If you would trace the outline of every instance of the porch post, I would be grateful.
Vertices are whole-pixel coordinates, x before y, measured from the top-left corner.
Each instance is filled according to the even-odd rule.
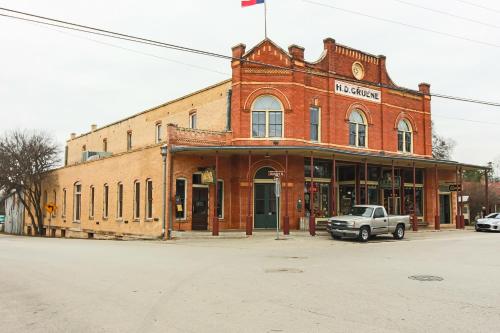
[[[315,223],[314,202],[314,159],[313,154],[311,151],[310,168],[310,176],[311,180],[310,185],[310,208],[309,227],[310,235],[314,237],[316,233],[315,230]]]
[[[418,231],[418,220],[416,210],[417,210],[416,189],[416,169],[415,162],[413,162],[413,231]]]
[[[364,168],[365,178],[364,176],[365,184],[364,186],[365,190],[365,196],[364,201],[365,199],[365,205],[367,205],[369,204],[368,199],[369,198],[368,193],[368,166],[367,159],[365,159]]]
[[[392,172],[392,209],[391,208],[392,214],[396,214],[396,207],[395,188],[395,173],[394,160],[392,160],[391,172]]]
[[[461,229],[461,225],[460,216],[461,216],[460,211],[460,200],[459,181],[459,168],[460,167],[456,166],[456,183],[457,187],[456,196],[457,196],[456,200],[457,208],[456,206],[457,211],[456,218],[456,229]]]
[[[436,163],[435,168],[435,197],[435,230],[440,230],[440,224],[439,199],[439,185],[438,170],[438,166]]]
[[[336,184],[337,186],[336,177],[336,158],[334,154],[332,157],[333,161],[332,180],[332,207],[331,212],[332,210],[332,216],[336,216]]]
[[[460,218],[461,228],[464,229],[465,227],[464,214],[464,210],[463,191],[463,169],[464,168],[460,167],[460,198],[461,196],[460,213],[461,211]]]
[[[290,230],[289,221],[289,214],[288,197],[289,193],[288,182],[288,151],[286,151],[285,162],[285,213],[284,220],[283,231],[285,235],[289,235],[289,228]]]
[[[488,169],[485,169],[485,199],[486,215],[490,214],[489,199],[489,180]]]
[[[215,190],[214,197],[214,217],[212,230],[213,236],[219,236],[219,220],[217,211],[218,201],[218,180],[217,182],[218,176],[218,172],[219,158],[218,151],[216,151],[215,154],[215,173],[214,178],[215,183],[214,190]]]
[[[250,236],[251,234],[252,236],[253,227],[251,211],[251,202],[252,190],[251,169],[251,159],[252,161],[251,155],[251,151],[249,151],[248,158],[248,173],[247,177],[248,191],[247,209],[246,228],[246,235]]]
[[[358,205],[360,204],[360,172],[359,163],[356,163],[355,166],[355,204]]]

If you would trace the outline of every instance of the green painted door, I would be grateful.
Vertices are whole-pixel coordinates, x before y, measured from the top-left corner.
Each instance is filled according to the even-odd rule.
[[[256,229],[276,229],[277,223],[277,210],[276,205],[275,184],[271,183],[259,183],[255,184],[254,197],[255,212],[254,221],[254,225]]]

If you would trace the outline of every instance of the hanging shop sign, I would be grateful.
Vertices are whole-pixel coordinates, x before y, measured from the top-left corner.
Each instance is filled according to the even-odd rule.
[[[201,172],[201,181],[203,185],[213,184],[215,181],[215,173],[213,169],[207,169]]]
[[[336,94],[342,95],[364,100],[369,101],[376,103],[381,103],[381,91],[372,89],[366,87],[353,84],[342,81],[336,80],[335,83],[335,90]]]
[[[382,189],[392,189],[393,186],[392,177],[388,177],[388,178],[381,179],[379,182],[379,187]],[[395,177],[394,188],[398,189],[401,185],[401,177],[397,176]]]

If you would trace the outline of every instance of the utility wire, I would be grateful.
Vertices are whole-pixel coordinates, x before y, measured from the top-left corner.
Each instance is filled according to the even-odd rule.
[[[66,29],[100,36],[153,46],[166,48],[175,50],[185,52],[214,57],[227,60],[236,61],[277,69],[317,76],[331,78],[336,78],[357,84],[365,84],[405,92],[415,92],[414,90],[361,80],[359,81],[333,73],[329,71],[322,73],[320,72],[269,64],[258,61],[224,55],[215,53],[157,41],[120,33],[64,21],[13,10],[0,7],[0,10],[11,12],[22,15],[41,19],[50,22],[45,22],[34,19],[4,14],[0,14],[0,17],[5,17],[13,19],[36,23],[48,26]],[[500,103],[439,94],[429,94],[434,97],[496,107],[500,107]],[[303,1],[313,3],[312,1],[303,0]]]
[[[500,10],[489,7],[482,5],[474,3],[469,1],[461,0],[456,0],[454,1],[469,5],[475,7],[483,9],[489,11],[497,13],[500,13]]]
[[[402,26],[414,29],[436,34],[460,40],[471,42],[477,44],[488,46],[496,48],[500,48],[500,44],[491,43],[453,34],[432,29],[420,26],[410,24],[390,19],[388,19],[356,11],[335,6],[327,4],[320,2],[308,0],[302,0],[303,2],[318,6],[329,8],[355,15],[361,16],[384,22]]]
[[[425,10],[443,15],[462,20],[485,26],[491,28],[500,29],[500,26],[498,25],[493,24],[474,19],[450,13],[446,11],[441,10],[428,7],[416,4],[417,3],[410,2],[403,0],[391,0],[393,1],[413,7]]]

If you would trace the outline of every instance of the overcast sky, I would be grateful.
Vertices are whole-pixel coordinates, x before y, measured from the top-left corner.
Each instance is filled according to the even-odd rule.
[[[226,61],[71,32],[66,32],[0,17],[0,133],[15,128],[43,128],[54,134],[63,146],[71,132],[82,133],[88,131],[92,122],[102,126],[230,77],[230,64]],[[321,7],[302,0],[268,0],[269,37],[284,48],[294,43],[305,47],[307,60],[316,61],[322,52],[322,39],[332,37],[339,43],[371,53],[386,55],[389,74],[396,84],[413,89],[421,82],[431,83],[431,92],[499,102],[500,54],[500,2],[491,0],[468,0],[476,4],[494,9],[488,10],[457,0],[407,0],[353,1],[311,0],[350,10],[491,44],[491,46],[401,26],[331,8]],[[175,1],[89,0],[85,1],[41,0],[0,0],[0,6],[158,40],[230,55],[231,47],[241,42],[250,48],[264,38],[262,5],[241,9],[240,0],[191,0]],[[484,164],[500,156],[500,108],[433,98],[432,106],[433,117],[439,133],[456,141],[457,145],[453,158],[462,162]],[[413,3],[494,25],[490,27],[408,6],[402,2]],[[477,123],[460,120],[455,118],[484,122]]]

